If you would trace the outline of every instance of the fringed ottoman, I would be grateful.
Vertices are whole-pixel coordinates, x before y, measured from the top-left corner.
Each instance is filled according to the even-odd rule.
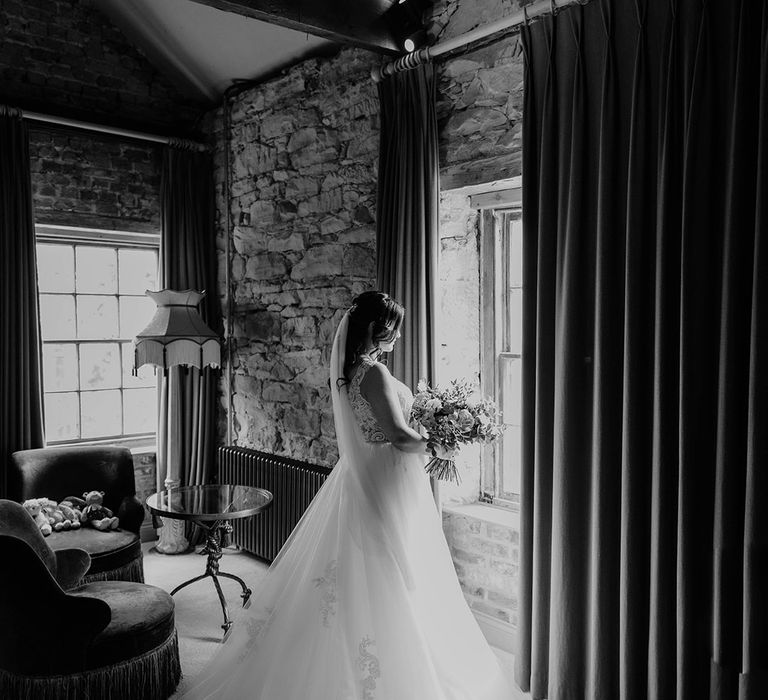
[[[173,601],[168,593],[156,587],[139,583],[108,581],[85,584],[65,594],[27,543],[17,538],[0,535],[0,554],[24,571],[24,577],[12,574],[8,567],[0,573],[0,587],[5,595],[0,607],[7,624],[0,642],[0,698],[11,700],[162,700],[173,694],[181,676]],[[39,646],[35,644],[35,630],[40,630]]]

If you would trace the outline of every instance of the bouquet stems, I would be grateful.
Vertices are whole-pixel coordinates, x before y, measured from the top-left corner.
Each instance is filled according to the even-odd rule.
[[[426,472],[431,476],[439,480],[452,482],[458,485],[461,483],[460,477],[454,460],[444,459],[437,457],[433,457],[427,464],[425,468]]]

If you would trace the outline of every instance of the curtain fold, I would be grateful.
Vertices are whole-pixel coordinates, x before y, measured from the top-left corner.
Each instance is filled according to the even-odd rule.
[[[179,290],[193,289],[207,292],[200,306],[201,316],[211,328],[221,334],[222,328],[216,272],[212,163],[209,155],[171,144],[164,149],[161,178],[161,208],[162,230],[161,257],[161,287]],[[174,470],[183,485],[211,483],[214,476],[216,438],[216,414],[218,370],[207,367],[201,371],[193,367],[183,368],[171,367],[161,382],[158,434],[158,460],[157,487],[162,490],[171,459],[175,460]]]
[[[2,286],[0,301],[0,400],[0,458],[2,462],[2,474],[0,480],[0,497],[6,497],[6,465],[11,453],[17,450],[44,447],[41,342],[38,305],[35,236],[27,128],[19,111],[0,106],[0,278]]]
[[[768,9],[758,0],[716,4],[694,0],[597,0],[530,24],[522,30],[526,61],[523,156],[524,256],[523,445],[518,683],[535,698],[604,700],[628,699],[755,700],[768,696],[768,605],[758,591],[768,590],[768,391],[768,323],[766,273],[768,90]]]
[[[439,250],[438,218],[439,182],[434,68],[429,64],[394,75],[378,84],[381,116],[377,214],[377,287],[394,297],[407,309],[402,332],[404,341],[396,345],[390,357],[390,369],[394,375],[414,390],[419,379],[434,381],[437,265]]]

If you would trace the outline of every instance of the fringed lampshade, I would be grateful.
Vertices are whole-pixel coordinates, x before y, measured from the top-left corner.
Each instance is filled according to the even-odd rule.
[[[207,366],[219,367],[221,363],[221,347],[218,335],[206,325],[196,308],[206,293],[192,290],[178,291],[167,289],[155,292],[147,290],[146,294],[158,305],[155,314],[145,329],[135,337],[135,371],[147,363],[165,370],[176,365],[194,366],[201,369]]]

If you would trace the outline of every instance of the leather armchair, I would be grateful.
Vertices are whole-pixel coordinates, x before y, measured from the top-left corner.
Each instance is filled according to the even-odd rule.
[[[3,622],[3,632],[0,636],[0,698],[78,698],[117,697],[133,700],[170,697],[176,687],[181,675],[173,600],[164,590],[143,584],[118,581],[102,581],[81,586],[67,593],[63,591],[36,550],[26,540],[1,532],[0,537],[0,558],[4,563],[0,570],[0,618]],[[52,651],[41,648],[41,640],[53,626],[61,631],[59,635],[65,641]]]
[[[76,446],[47,448],[18,451],[11,455],[8,473],[8,497],[20,503],[31,498],[47,497],[58,502],[69,496],[81,496],[84,492],[92,490],[104,491],[104,505],[120,518],[119,530],[99,531],[88,527],[52,533],[45,541],[54,550],[77,548],[84,550],[91,556],[91,566],[82,581],[119,580],[143,582],[143,565],[139,531],[144,518],[144,508],[136,497],[133,463],[131,453],[127,448],[111,446]]]

